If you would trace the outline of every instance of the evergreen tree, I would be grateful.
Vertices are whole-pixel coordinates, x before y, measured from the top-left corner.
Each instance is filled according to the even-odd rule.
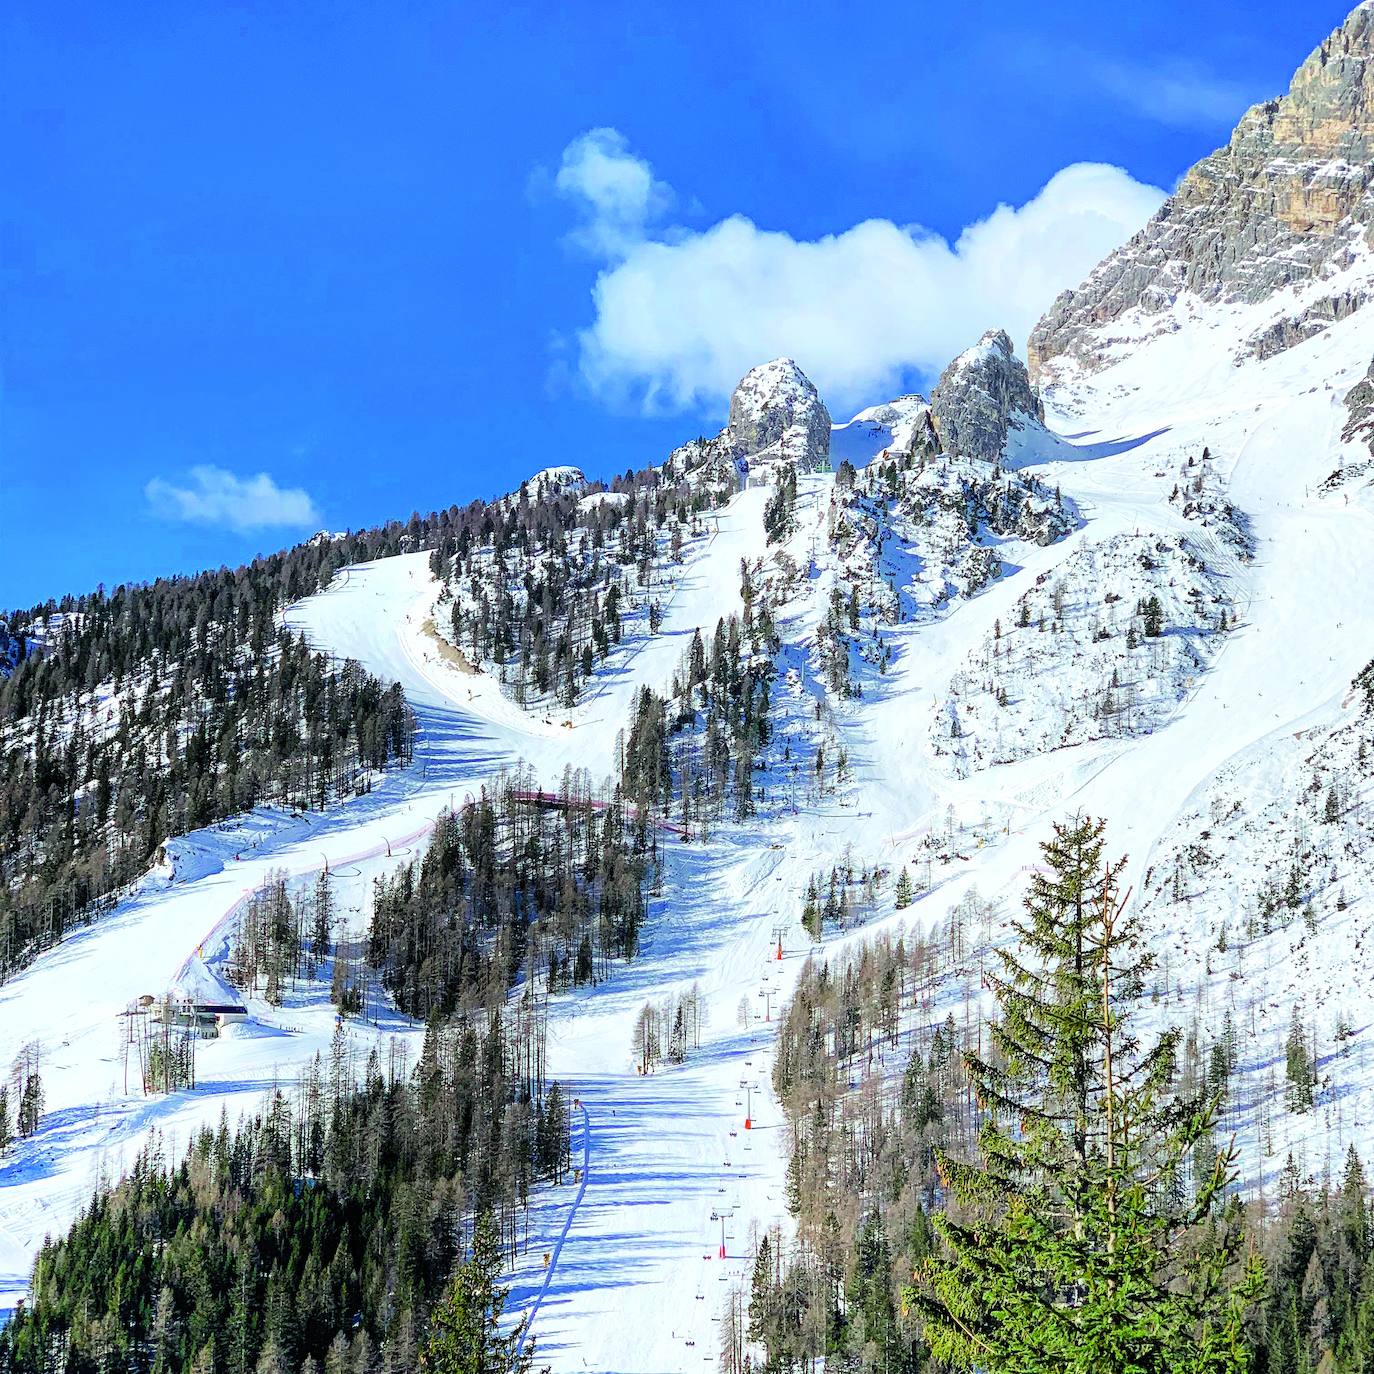
[[[1287,1106],[1289,1111],[1299,1113],[1310,1111],[1314,1103],[1315,1083],[1315,1074],[1308,1048],[1306,1032],[1295,1005],[1293,1012],[1286,1047]]]
[[[952,1366],[998,1374],[1072,1371],[1076,1374],[1228,1374],[1248,1368],[1241,1321],[1263,1285],[1256,1261],[1235,1277],[1243,1246],[1238,1207],[1224,1200],[1235,1152],[1220,1151],[1192,1197],[1185,1186],[1191,1160],[1214,1126],[1216,1099],[1166,1100],[1174,1071],[1178,1033],[1170,1030],[1144,1051],[1130,1029],[1130,995],[1147,965],[1139,928],[1116,891],[1115,866],[1103,861],[1103,822],[1084,819],[1055,827],[1054,838],[1042,846],[1049,872],[1034,877],[1024,919],[1014,923],[1019,949],[998,951],[1003,971],[988,978],[1002,1014],[992,1029],[994,1056],[964,1055],[984,1116],[975,1164],[939,1155],[940,1173],[957,1209],[935,1219],[944,1252],[926,1263],[909,1295],[925,1319],[925,1334],[935,1357]]]
[[[330,942],[334,919],[334,903],[331,878],[327,868],[321,870],[315,886],[311,943],[315,960],[320,961],[327,957],[330,951]]]
[[[822,932],[822,918],[814,875],[808,882],[802,916],[802,924],[813,941],[819,942]]]
[[[423,1374],[525,1374],[534,1369],[534,1341],[523,1341],[526,1323],[523,1319],[511,1332],[503,1333],[499,1323],[510,1291],[497,1282],[502,1265],[501,1248],[492,1216],[484,1213],[476,1223],[471,1257],[458,1266],[445,1293],[431,1313],[429,1333],[418,1365]]]
[[[899,910],[903,909],[910,905],[912,900],[912,886],[907,867],[904,865],[901,870],[896,884],[895,895],[895,907]]]
[[[42,1113],[44,1100],[41,1076],[34,1070],[28,1074],[23,1085],[17,1117],[17,1127],[19,1135],[26,1137],[35,1134]]]

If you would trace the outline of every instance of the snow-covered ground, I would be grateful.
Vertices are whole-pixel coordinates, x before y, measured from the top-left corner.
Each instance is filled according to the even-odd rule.
[[[1320,488],[1341,454],[1342,399],[1374,352],[1374,315],[1359,313],[1272,359],[1235,364],[1240,342],[1264,323],[1252,308],[1187,316],[1112,368],[1051,397],[1052,459],[1032,469],[1081,513],[1082,525],[1047,545],[1020,543],[1005,575],[932,616],[883,625],[887,670],[856,664],[862,697],[832,699],[819,677],[815,643],[834,589],[861,572],[830,540],[834,472],[801,476],[787,571],[779,568],[763,532],[764,483],[740,491],[649,590],[665,611],[656,636],[636,616],[580,705],[551,719],[518,708],[490,675],[460,672],[425,631],[437,591],[423,554],[350,569],[285,617],[319,646],[404,685],[422,729],[415,762],[366,796],[312,817],[259,813],[174,843],[174,868],[0,989],[0,1054],[37,1040],[49,1107],[40,1131],[0,1164],[0,1280],[12,1301],[44,1233],[67,1224],[99,1178],[117,1173],[154,1129],[183,1142],[197,1123],[246,1110],[328,1044],[334,1026],[325,983],[297,989],[281,1010],[254,1003],[250,1022],[200,1047],[197,1090],[150,1099],[123,1087],[119,1013],[139,994],[162,992],[199,948],[212,972],[222,944],[213,937],[242,895],[279,869],[308,881],[326,862],[359,928],[371,880],[421,845],[435,815],[519,759],[552,782],[570,765],[604,778],[638,685],[666,686],[692,634],[740,607],[740,560],[762,560],[772,585],[784,667],[761,817],[670,851],[664,895],[654,900],[640,955],[601,986],[554,999],[549,1066],[580,1102],[573,1154],[586,1176],[539,1198],[512,1310],[533,1310],[541,1355],[557,1370],[686,1370],[714,1360],[720,1296],[746,1265],[749,1227],[781,1218],[786,1129],[770,1093],[771,1023],[811,945],[798,923],[807,879],[850,853],[856,865],[929,874],[928,890],[898,918],[887,885],[869,926],[830,937],[839,946],[901,921],[933,927],[971,887],[1010,910],[1052,821],[1075,809],[1105,816],[1171,960],[1158,1016],[1197,1019],[1215,1037],[1223,1007],[1244,1010],[1237,1128],[1246,1147],[1245,1186],[1259,1187],[1293,1147],[1315,1171],[1341,1138],[1368,1142],[1374,1087],[1358,964],[1368,920],[1368,887],[1310,938],[1283,980],[1265,961],[1295,958],[1277,939],[1208,969],[1225,894],[1162,902],[1158,884],[1180,839],[1213,821],[1212,792],[1225,786],[1233,829],[1274,799],[1244,793],[1297,787],[1311,763],[1289,743],[1303,730],[1327,736],[1355,716],[1350,681],[1369,658],[1367,591],[1374,583],[1374,507],[1368,487]],[[1156,652],[1133,728],[1064,734],[1048,717],[1104,688],[1096,618],[1122,656],[1127,619],[1152,585],[1175,632],[1197,585],[1206,604],[1180,659]],[[1354,1021],[1325,1107],[1261,1133],[1257,1102],[1297,998],[1314,1018],[1327,1053],[1339,1009]],[[702,1045],[685,1067],[638,1075],[630,1047],[639,1007],[698,984],[706,1003]],[[1255,557],[1169,499],[1182,465],[1207,445],[1219,490],[1250,520]],[[915,410],[906,405],[837,427],[836,457],[871,458]],[[948,739],[930,725],[977,687],[977,758],[951,769]],[[798,783],[777,752],[784,740],[807,765],[818,743],[847,754],[847,775],[820,789]],[[353,1045],[414,1041],[415,1030],[373,996],[377,1024],[349,1022]],[[1050,599],[1061,584],[1068,628],[1061,633],[1018,624],[1023,597]],[[1005,652],[1006,707],[982,686]],[[1266,860],[1269,826],[1244,830],[1256,864]],[[958,859],[928,863],[930,835]],[[920,574],[894,554],[883,569]],[[1206,628],[1224,606],[1230,629]]]

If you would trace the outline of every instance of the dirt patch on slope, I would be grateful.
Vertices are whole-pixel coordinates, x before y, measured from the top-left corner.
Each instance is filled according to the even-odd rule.
[[[462,651],[443,638],[438,632],[434,618],[429,618],[422,623],[421,632],[433,642],[443,659],[463,673],[469,675],[478,675],[480,670],[473,665]]]

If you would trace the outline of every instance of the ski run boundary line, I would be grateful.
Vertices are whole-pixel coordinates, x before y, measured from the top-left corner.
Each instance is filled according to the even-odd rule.
[[[581,1112],[583,1123],[583,1160],[581,1181],[553,1251],[540,1288],[529,1311],[523,1319],[514,1351],[516,1357],[521,1354],[547,1292],[560,1259],[562,1250],[585,1194],[590,1175],[590,1152],[591,1140],[589,1115],[585,1104],[579,1100],[577,1104]]]

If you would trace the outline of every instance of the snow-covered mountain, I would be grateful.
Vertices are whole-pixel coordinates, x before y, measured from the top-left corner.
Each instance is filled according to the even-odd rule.
[[[1056,302],[1031,335],[1028,368],[995,330],[949,364],[930,395],[881,400],[839,426],[796,362],[779,358],[742,378],[718,437],[686,444],[624,489],[593,491],[578,467],[547,468],[504,505],[522,523],[455,566],[414,551],[352,567],[281,615],[316,647],[403,686],[420,724],[415,760],[364,796],[313,815],[261,812],[171,842],[169,864],[101,919],[0,988],[0,1051],[40,1044],[51,1123],[15,1148],[0,1177],[0,1275],[15,1295],[43,1233],[70,1222],[96,1178],[119,1170],[150,1127],[179,1134],[241,1108],[327,1047],[334,1023],[326,989],[309,984],[282,1008],[250,998],[248,1022],[202,1048],[197,1089],[152,1100],[122,1087],[115,1025],[130,1000],[185,979],[189,960],[218,968],[242,892],[280,871],[304,883],[327,865],[355,930],[364,924],[375,879],[424,846],[436,814],[522,761],[553,786],[573,770],[616,777],[651,689],[676,702],[671,753],[682,777],[718,772],[722,720],[698,719],[692,646],[726,645],[764,677],[766,725],[711,807],[682,783],[637,959],[600,984],[549,996],[549,1066],[586,1108],[574,1147],[586,1176],[536,1198],[514,1294],[555,1369],[680,1369],[713,1355],[720,1296],[744,1267],[749,1228],[785,1221],[786,1132],[769,1084],[772,1021],[814,943],[802,909],[818,872],[843,873],[844,898],[816,941],[832,957],[882,937],[935,935],[975,902],[983,945],[1001,940],[1052,823],[1078,811],[1105,817],[1161,963],[1143,1004],[1159,1024],[1183,1024],[1200,1054],[1226,1034],[1236,1068],[1226,1116],[1242,1147],[1240,1189],[1260,1197],[1287,1161],[1317,1179],[1374,1136],[1374,1033],[1367,968],[1374,941],[1374,253],[1374,10],[1365,4],[1300,67],[1288,95],[1247,112],[1227,147],[1200,162],[1145,229]],[[692,993],[704,1052],[649,1076],[631,1050],[642,1006]],[[904,1026],[970,1018],[983,1003],[972,956],[903,1005]],[[356,1055],[390,1041],[414,1054],[424,1033],[382,1000],[346,1028]],[[1315,1100],[1294,1109],[1276,1073],[1295,1015],[1317,1052]],[[503,596],[525,618],[519,643],[481,638],[479,622]],[[545,641],[580,671],[565,693],[535,662]],[[907,870],[915,899],[899,907],[896,874]],[[854,1091],[884,1080],[856,1066]]]
[[[728,425],[724,436],[739,458],[761,460],[774,457],[789,460],[807,469],[824,462],[829,454],[831,418],[815,387],[792,358],[780,358],[752,369],[737,385],[730,400]]]
[[[1083,285],[1064,292],[1030,335],[1031,368],[1044,381],[1065,374],[1066,364],[1101,367],[1117,344],[1169,328],[1179,303],[1274,305],[1254,318],[1238,345],[1244,353],[1265,356],[1293,345],[1354,312],[1369,299],[1366,257],[1374,228],[1374,36],[1374,8],[1362,3],[1300,66],[1286,95],[1254,106],[1241,119],[1227,145],[1195,165],[1145,228],[1098,266]]]

